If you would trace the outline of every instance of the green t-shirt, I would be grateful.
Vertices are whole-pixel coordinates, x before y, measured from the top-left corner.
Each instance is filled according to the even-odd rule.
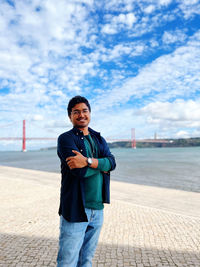
[[[108,158],[98,158],[98,157],[98,148],[95,142],[90,135],[86,135],[85,137],[84,135],[84,145],[85,143],[87,157],[96,158],[98,159],[98,166],[96,169],[88,167],[87,171],[86,171],[84,183],[85,195],[85,207],[87,208],[99,210],[104,208],[102,196],[103,175],[102,172],[104,171],[108,171],[111,169],[111,165],[109,160]]]

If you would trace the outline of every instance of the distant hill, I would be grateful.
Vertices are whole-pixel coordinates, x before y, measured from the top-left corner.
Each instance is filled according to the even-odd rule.
[[[171,139],[164,139],[165,141],[169,141],[169,143],[161,143],[153,142],[153,139],[152,142],[136,142],[136,147],[138,148],[142,148],[165,147],[187,147],[196,146],[200,146],[200,139],[198,136],[197,138]],[[129,148],[131,147],[131,142],[125,141],[119,141],[121,142],[117,142],[109,143],[109,147],[112,148],[122,147]]]
[[[147,148],[172,147],[185,147],[200,146],[200,137],[197,137],[197,138],[171,139],[164,139],[165,141],[169,141],[169,143],[159,143],[153,142],[153,138],[151,143],[149,142],[136,142],[136,147],[139,148]],[[116,142],[108,143],[108,144],[110,148],[117,148],[121,147],[126,148],[130,148],[131,146],[131,142],[125,141],[118,141],[120,142]],[[58,148],[54,147],[50,147],[48,148],[43,148],[39,150],[53,150]]]

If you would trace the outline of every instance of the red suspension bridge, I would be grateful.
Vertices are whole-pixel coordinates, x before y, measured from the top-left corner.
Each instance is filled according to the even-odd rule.
[[[22,141],[22,151],[25,152],[26,150],[26,141],[33,140],[50,140],[57,140],[57,138],[53,137],[26,137],[26,120],[23,120],[22,135],[22,137],[0,137],[0,140],[10,141],[11,140],[17,140]],[[136,148],[136,143],[140,142],[155,143],[170,143],[170,141],[169,140],[159,139],[137,139],[136,141],[135,132],[135,128],[132,128],[131,131],[131,139],[113,139],[107,138],[105,139],[109,142],[131,142],[131,146],[132,148]]]
[[[8,140],[6,141],[14,140],[18,140],[22,141],[22,151],[25,152],[26,152],[26,141],[33,140],[57,140],[57,138],[53,137],[26,137],[26,120],[23,120],[22,137],[0,137],[0,140]]]

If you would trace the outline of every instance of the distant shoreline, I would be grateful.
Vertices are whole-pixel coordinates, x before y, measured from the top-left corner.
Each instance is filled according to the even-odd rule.
[[[167,142],[162,142],[162,139],[159,139],[161,142],[157,142],[157,139],[153,139],[152,138],[151,142],[137,142],[136,140],[136,147],[139,148],[152,148],[171,147],[193,147],[200,146],[200,137],[195,137],[197,138],[190,138],[172,139],[163,139],[163,141],[169,141]],[[121,141],[117,142],[109,143],[109,147],[111,148],[120,147],[130,148],[132,144],[130,141]],[[155,140],[155,142],[153,141]]]
[[[163,139],[163,141],[169,141],[167,142],[162,142],[158,143],[156,139],[151,139],[153,140],[150,142],[137,142],[136,140],[136,147],[139,148],[153,148],[172,147],[196,147],[200,146],[200,137],[195,137],[197,138],[189,138],[171,139]],[[132,144],[130,141],[116,141],[114,142],[108,142],[109,147],[112,148],[131,148]],[[48,148],[43,148],[39,150],[52,150],[57,148],[55,147],[50,147]]]

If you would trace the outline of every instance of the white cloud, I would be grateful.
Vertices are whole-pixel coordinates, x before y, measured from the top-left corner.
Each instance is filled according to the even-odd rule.
[[[153,102],[142,108],[139,114],[143,113],[148,114],[148,117],[150,121],[151,119],[151,123],[159,121],[169,121],[173,123],[175,122],[182,123],[182,122],[188,127],[190,127],[190,122],[193,128],[193,122],[197,122],[200,127],[200,120],[199,122],[200,114],[200,101],[196,101],[190,100],[186,101],[182,100],[177,100],[171,103],[169,102]]]
[[[102,28],[102,33],[109,34],[115,34],[119,31],[124,28],[126,28],[130,29],[137,20],[137,19],[134,13],[122,13],[117,16],[114,16],[110,18],[110,23],[105,24]]]
[[[87,74],[95,76],[94,62],[89,62],[87,58],[83,57],[79,49],[83,44],[88,44],[88,32],[93,32],[93,27],[90,21],[87,17],[88,12],[87,7],[83,7],[81,2],[75,2],[59,1],[56,5],[52,0],[41,4],[36,1],[29,3],[22,1],[17,1],[15,8],[7,4],[0,4],[1,11],[0,22],[3,27],[0,36],[0,76],[5,81],[9,80],[10,90],[17,92],[23,92],[28,95],[30,90],[33,96],[30,98],[34,99],[35,88],[41,93],[42,89],[45,94],[47,90],[54,87],[63,87],[73,91],[81,91],[81,82]],[[49,95],[56,95],[62,97],[61,92],[53,90]],[[91,37],[91,45],[95,45],[94,34]],[[35,11],[37,6],[40,6],[40,12]],[[90,5],[92,1],[85,1]],[[6,86],[4,81],[1,86]],[[48,101],[48,97],[42,98]],[[9,25],[12,20],[12,26]]]
[[[175,135],[176,138],[189,138],[190,137],[190,133],[186,131],[180,130],[182,131],[178,131]]]
[[[103,26],[102,29],[102,33],[109,34],[116,34],[117,32],[117,30],[116,25],[107,24]]]
[[[166,137],[170,132],[170,137],[179,138],[193,137],[197,137],[200,133],[200,120],[199,122],[200,114],[200,99],[194,100],[176,100],[173,102],[154,102],[147,105],[139,110],[136,111],[136,116],[141,116],[146,122],[146,126],[149,125],[149,128],[157,129],[160,137]]]
[[[150,14],[155,10],[155,6],[154,5],[151,5],[147,6],[144,10],[145,13]]]
[[[185,19],[188,19],[197,14],[199,15],[200,13],[200,2],[197,0],[178,0],[180,10],[183,12]]]
[[[159,0],[160,5],[165,5],[165,6],[170,4],[172,1],[173,0]]]
[[[132,42],[126,43],[124,42],[123,44],[119,44],[114,46],[111,48],[99,47],[99,49],[97,49],[96,53],[92,55],[93,60],[96,60],[109,61],[117,62],[122,59],[120,58],[123,56],[133,57],[141,55],[147,48],[147,46],[142,42]]]
[[[123,12],[121,11],[127,12],[125,11],[130,11],[134,8],[135,2],[136,1],[130,0],[109,0],[111,1],[106,1],[103,3],[106,10],[112,11]]]
[[[168,103],[184,96],[188,99],[199,92],[200,76],[200,50],[199,46],[200,38],[200,32],[197,32],[184,46],[183,44],[187,39],[187,26],[179,27],[173,31],[167,29],[167,23],[184,14],[183,21],[199,13],[199,1],[178,1],[178,8],[169,11],[167,6],[172,2],[168,0],[135,1],[129,0],[112,0],[105,3],[100,1],[86,0],[69,1],[61,0],[56,2],[52,0],[42,2],[37,0],[27,1],[20,0],[15,2],[15,8],[5,2],[0,2],[0,88],[2,93],[0,97],[2,122],[15,119],[20,121],[24,118],[38,125],[38,130],[29,124],[29,135],[45,135],[45,127],[49,130],[47,134],[51,136],[50,127],[54,136],[61,130],[57,127],[65,127],[67,101],[75,94],[84,94],[89,97],[98,115],[93,122],[95,127],[102,129],[102,113],[105,120],[105,135],[112,135],[119,131],[119,120],[123,126],[120,130],[121,138],[130,132],[130,125],[137,128],[140,136],[151,135],[157,125],[162,125],[163,121],[171,121],[171,129],[177,127],[184,127],[185,121],[180,120],[179,115],[174,106],[169,107],[174,111],[169,120],[163,117],[158,118],[152,115],[147,121],[146,113],[139,114],[135,105],[142,106],[147,108],[149,103]],[[192,135],[199,124],[197,120],[189,120],[189,129],[173,130],[173,134],[182,131],[188,132]],[[180,47],[170,54],[164,56],[162,49],[177,43]],[[165,31],[161,40],[157,31],[157,27],[161,28],[164,26]],[[166,127],[162,129],[163,136],[168,131]],[[98,11],[102,11],[103,19],[99,16]],[[189,110],[184,116],[190,118]],[[43,125],[44,121],[49,121],[48,125]],[[66,123],[66,127],[70,127],[71,123]],[[21,123],[18,134],[21,135]],[[156,59],[151,62],[151,56]],[[114,114],[117,109],[120,114]],[[149,123],[153,121],[153,127]],[[98,113],[103,108],[103,112]]]
[[[106,52],[102,57],[103,60],[105,61],[114,60],[118,58],[122,55],[130,53],[132,49],[130,46],[128,46],[120,44],[115,46],[114,45],[113,49],[109,49],[104,52]]]
[[[33,120],[38,121],[42,121],[43,120],[43,116],[39,114],[37,114],[33,116]]]
[[[140,99],[152,93],[154,100],[166,100],[184,95],[192,94],[199,90],[200,78],[200,72],[199,68],[200,64],[200,49],[199,44],[200,36],[200,32],[197,32],[186,45],[176,49],[173,53],[166,55],[160,57],[150,64],[141,69],[138,76],[127,79],[122,86],[114,88],[108,93],[99,98],[99,105],[101,106],[103,102],[105,106],[112,106],[124,103],[128,101],[132,96],[136,99]]]
[[[159,45],[158,41],[154,39],[150,40],[150,42],[151,47],[155,48],[153,47],[158,47]]]
[[[117,25],[117,23],[121,23],[126,25],[131,28],[134,22],[135,23],[137,21],[136,17],[133,13],[130,13],[126,14],[120,14],[120,15],[113,18],[113,23],[114,21]]]
[[[185,31],[176,30],[174,31],[165,31],[162,37],[162,40],[164,44],[170,44],[178,42],[184,42],[187,37],[187,35],[183,32]]]
[[[110,15],[113,13],[107,13],[104,17],[106,23],[102,25],[102,33],[109,34],[111,35],[116,34],[122,30],[128,31],[128,35],[134,37],[142,36],[147,33],[153,32],[156,28],[166,24],[176,19],[177,15],[180,15],[181,11],[186,13],[187,10],[186,5],[181,3],[181,1],[178,1],[178,7],[170,11],[166,8],[173,2],[170,0],[161,0],[159,1],[154,0],[150,1],[140,1],[139,3],[134,1],[112,1],[105,5],[110,11],[115,11],[119,13],[118,15]],[[130,11],[127,14],[124,6],[128,5],[133,8],[128,10]],[[198,8],[196,3],[196,15],[198,12]],[[191,15],[195,12],[191,11],[188,11]],[[192,6],[194,9],[194,5],[190,5],[190,9]],[[148,16],[151,14],[153,16]]]
[[[199,120],[200,116],[200,99],[197,100],[176,100],[173,102],[154,102],[147,105],[140,109],[133,105],[129,108],[124,108],[123,106],[119,106],[114,109],[109,108],[105,110],[101,108],[100,112],[93,102],[92,105],[92,126],[102,132],[107,137],[111,139],[130,138],[131,134],[131,128],[135,128],[137,139],[148,138],[153,138],[155,132],[157,132],[159,138],[182,138],[191,136],[195,137],[200,134],[200,124]],[[104,126],[102,129],[101,124],[102,118],[104,118]]]
[[[70,121],[66,119],[67,120],[60,121],[62,120],[49,120],[45,123],[44,127],[47,128],[51,129],[60,128],[64,128],[62,129],[68,128],[72,126]]]

